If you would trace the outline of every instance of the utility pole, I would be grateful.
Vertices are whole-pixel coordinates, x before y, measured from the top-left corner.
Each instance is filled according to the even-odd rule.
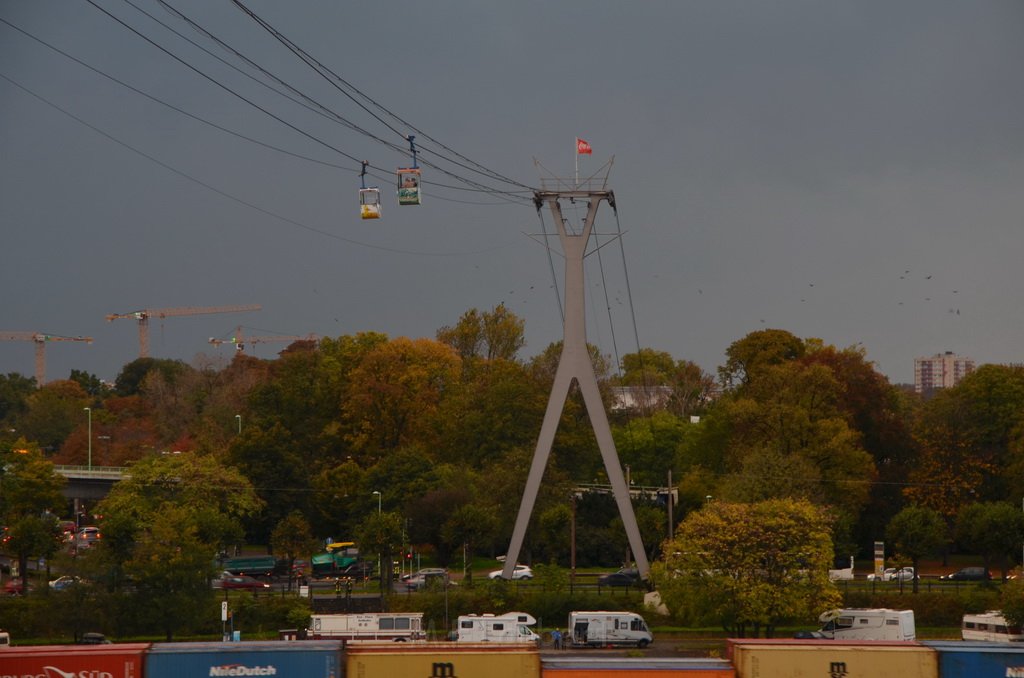
[[[614,209],[614,194],[608,190],[580,190],[578,184],[574,184],[572,190],[535,191],[534,201],[538,211],[545,205],[549,207],[563,248],[565,265],[565,309],[562,351],[502,573],[503,578],[510,579],[519,557],[525,533],[552,447],[558,423],[570,388],[575,380],[583,397],[612,489],[640,575],[644,579],[648,578],[649,566],[631,501],[630,493],[623,474],[586,342],[584,260],[588,243],[600,203],[607,202]],[[571,230],[562,214],[560,200],[569,200],[577,207],[585,204],[587,212],[581,228]]]

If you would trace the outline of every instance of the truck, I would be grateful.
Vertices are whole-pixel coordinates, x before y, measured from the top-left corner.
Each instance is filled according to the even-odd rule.
[[[397,613],[320,614],[311,616],[311,622],[306,635],[308,639],[375,640],[412,641],[425,639],[422,612],[403,612]]]
[[[848,640],[879,640],[912,641],[916,639],[916,630],[913,610],[898,610],[883,608],[847,608],[830,610],[819,616],[822,627],[817,631],[797,633],[796,638]]]
[[[245,575],[255,577],[271,577],[278,565],[278,561],[274,556],[268,555],[262,556],[245,556],[230,558],[223,563],[223,570],[234,575]]]
[[[478,615],[474,614],[458,616],[456,642],[522,642],[540,644],[540,637],[529,627],[536,624],[536,619],[531,615],[521,612],[509,612],[501,615],[489,614]]]
[[[653,642],[653,636],[643,617],[636,613],[621,611],[571,611],[569,617],[568,625],[569,641],[573,647],[581,647],[634,646],[644,648]]]
[[[359,552],[354,542],[336,542],[327,545],[325,552],[313,556],[311,560],[311,568],[313,576],[318,578],[338,576],[349,566],[358,561],[359,557]]]

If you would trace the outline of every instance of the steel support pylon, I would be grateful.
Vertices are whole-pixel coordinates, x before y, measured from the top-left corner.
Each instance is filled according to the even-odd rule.
[[[614,197],[611,191],[535,191],[535,202],[539,211],[545,203],[549,206],[563,249],[565,261],[565,282],[563,346],[553,385],[501,576],[509,580],[519,556],[527,527],[550,454],[558,423],[573,379],[579,385],[634,558],[641,577],[648,578],[649,567],[629,493],[616,450],[586,342],[584,261],[587,245],[600,203],[607,200],[614,210]],[[582,228],[578,232],[570,232],[561,210],[560,198],[587,203],[587,212]]]

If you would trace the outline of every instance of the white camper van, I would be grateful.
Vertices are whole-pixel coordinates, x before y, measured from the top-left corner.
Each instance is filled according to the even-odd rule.
[[[972,614],[965,614],[962,619],[962,640],[970,640],[996,642],[1017,642],[1024,641],[1024,634],[1020,627],[1009,624],[1000,611],[989,611],[984,613]]]
[[[466,615],[458,617],[456,641],[465,642],[525,642],[540,643],[540,637],[528,627],[536,624],[536,619],[527,613],[519,612],[509,612],[502,615],[487,614],[479,615]]]
[[[597,647],[615,645],[629,645],[643,648],[653,642],[653,637],[645,621],[639,614],[621,611],[572,611],[569,617],[568,629],[570,636],[569,640],[573,646],[584,646]]]
[[[326,614],[312,616],[308,634],[309,639],[378,640],[392,640],[396,641],[419,640],[424,639],[422,620],[423,612],[405,612],[401,613]]]
[[[916,632],[913,610],[896,610],[880,608],[873,609],[863,608],[834,609],[822,614],[818,620],[824,624],[819,631],[798,633],[797,638],[811,638],[845,640],[884,640],[911,641],[916,639]]]

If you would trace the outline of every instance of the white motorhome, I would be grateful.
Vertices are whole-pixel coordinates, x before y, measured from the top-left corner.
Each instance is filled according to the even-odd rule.
[[[378,640],[408,641],[424,639],[422,612],[403,612],[397,613],[327,614],[313,615],[307,635],[310,639]]]
[[[519,642],[540,643],[540,637],[529,627],[536,624],[536,619],[527,613],[519,612],[509,612],[502,615],[487,614],[479,615],[466,615],[458,617],[456,641],[465,642]]]
[[[616,645],[634,645],[642,649],[653,642],[653,637],[643,617],[636,613],[621,611],[574,611],[570,613],[568,626],[569,640],[573,646],[584,646],[596,647]]]
[[[999,642],[1017,642],[1024,641],[1024,634],[1021,627],[1009,624],[1000,611],[988,611],[984,613],[972,614],[965,614],[962,619],[962,640],[969,640]]]
[[[884,640],[911,641],[916,639],[916,631],[913,610],[897,610],[881,608],[850,608],[831,610],[822,614],[818,620],[823,624],[820,630],[812,632],[803,632],[797,635],[798,638],[811,638],[845,640]]]

